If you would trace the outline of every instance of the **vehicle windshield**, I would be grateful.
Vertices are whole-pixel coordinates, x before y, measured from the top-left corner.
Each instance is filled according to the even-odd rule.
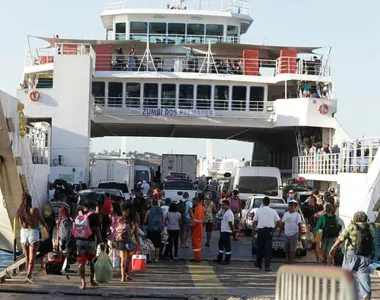
[[[279,184],[276,177],[251,176],[243,176],[239,178],[238,189],[239,193],[256,194],[264,194],[270,196],[278,196],[278,192]]]
[[[254,200],[254,204],[253,208],[257,208],[261,207],[263,200],[263,198],[255,198]],[[282,204],[284,203],[283,199],[277,198],[270,198],[270,203],[273,204]]]
[[[104,182],[106,183],[100,183],[98,184],[98,188],[107,189],[113,189],[120,190],[124,193],[129,193],[129,191],[127,185],[124,183],[108,182]]]
[[[308,199],[307,198],[311,196],[311,194],[308,194],[304,195],[298,195],[297,199],[301,202],[303,203],[304,202]]]
[[[149,182],[149,171],[145,170],[136,170],[135,173],[135,183],[142,182],[144,181]]]
[[[167,181],[164,185],[164,190],[193,190],[193,186],[191,182],[189,181]]]
[[[95,209],[98,204],[103,204],[104,202],[104,195],[96,193],[97,192],[87,192],[78,195],[78,199],[77,204],[80,205],[84,205],[86,202],[90,209]]]

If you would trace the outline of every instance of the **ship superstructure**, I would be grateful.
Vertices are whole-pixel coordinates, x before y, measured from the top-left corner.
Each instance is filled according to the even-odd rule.
[[[90,142],[91,137],[125,136],[180,137],[234,140],[254,142],[251,164],[279,167],[284,178],[301,175],[313,184],[325,189],[330,186],[338,187],[336,183],[348,184],[342,173],[351,175],[359,162],[368,162],[359,170],[367,177],[376,159],[376,147],[369,147],[372,157],[366,161],[365,150],[352,156],[356,146],[345,147],[342,142],[350,139],[336,121],[337,103],[330,70],[330,48],[316,46],[306,47],[269,45],[265,42],[253,44],[245,43],[247,32],[255,22],[249,14],[250,2],[246,0],[212,1],[109,1],[101,15],[105,33],[104,40],[74,39],[62,36],[36,37],[29,36],[24,79],[16,95],[25,106],[24,111],[29,123],[49,124],[49,181],[64,179],[71,183],[88,182]],[[310,155],[309,148],[332,147],[337,144],[346,157],[335,153],[327,159],[318,160]],[[35,40],[46,42],[46,48],[33,47]],[[352,167],[341,168],[345,163]]]

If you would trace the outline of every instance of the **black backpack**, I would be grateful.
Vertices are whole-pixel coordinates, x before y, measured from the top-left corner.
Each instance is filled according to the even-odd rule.
[[[186,201],[180,201],[178,205],[178,211],[181,215],[182,220],[185,220],[186,218],[186,208],[188,200]]]
[[[327,216],[326,214],[326,222],[325,224],[323,236],[326,237],[336,238],[339,234],[339,229],[337,221],[335,216]]]
[[[356,229],[357,229],[356,240],[355,253],[356,255],[365,256],[367,257],[372,255],[374,249],[373,248],[373,237],[370,230],[369,224],[368,224],[363,228],[359,227],[356,223],[355,225]]]

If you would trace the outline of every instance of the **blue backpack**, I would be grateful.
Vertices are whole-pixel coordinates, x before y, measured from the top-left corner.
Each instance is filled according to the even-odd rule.
[[[149,220],[148,230],[153,231],[162,231],[163,229],[163,213],[161,208],[156,206],[157,207],[152,207],[150,211]]]

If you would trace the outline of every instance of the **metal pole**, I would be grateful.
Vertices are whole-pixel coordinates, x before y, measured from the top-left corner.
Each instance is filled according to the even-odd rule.
[[[16,216],[13,220],[13,261],[16,261],[17,259],[17,252],[16,254],[17,248],[17,241],[16,232],[17,228],[16,230],[17,223]]]
[[[285,99],[289,98],[287,97],[288,91],[287,80],[285,80]]]
[[[207,73],[211,72],[210,71],[210,64],[211,48],[211,42],[209,39],[208,47],[207,62]]]
[[[375,226],[375,261],[378,262],[379,262],[379,248],[378,250],[379,246],[379,227],[375,224],[376,228]]]

